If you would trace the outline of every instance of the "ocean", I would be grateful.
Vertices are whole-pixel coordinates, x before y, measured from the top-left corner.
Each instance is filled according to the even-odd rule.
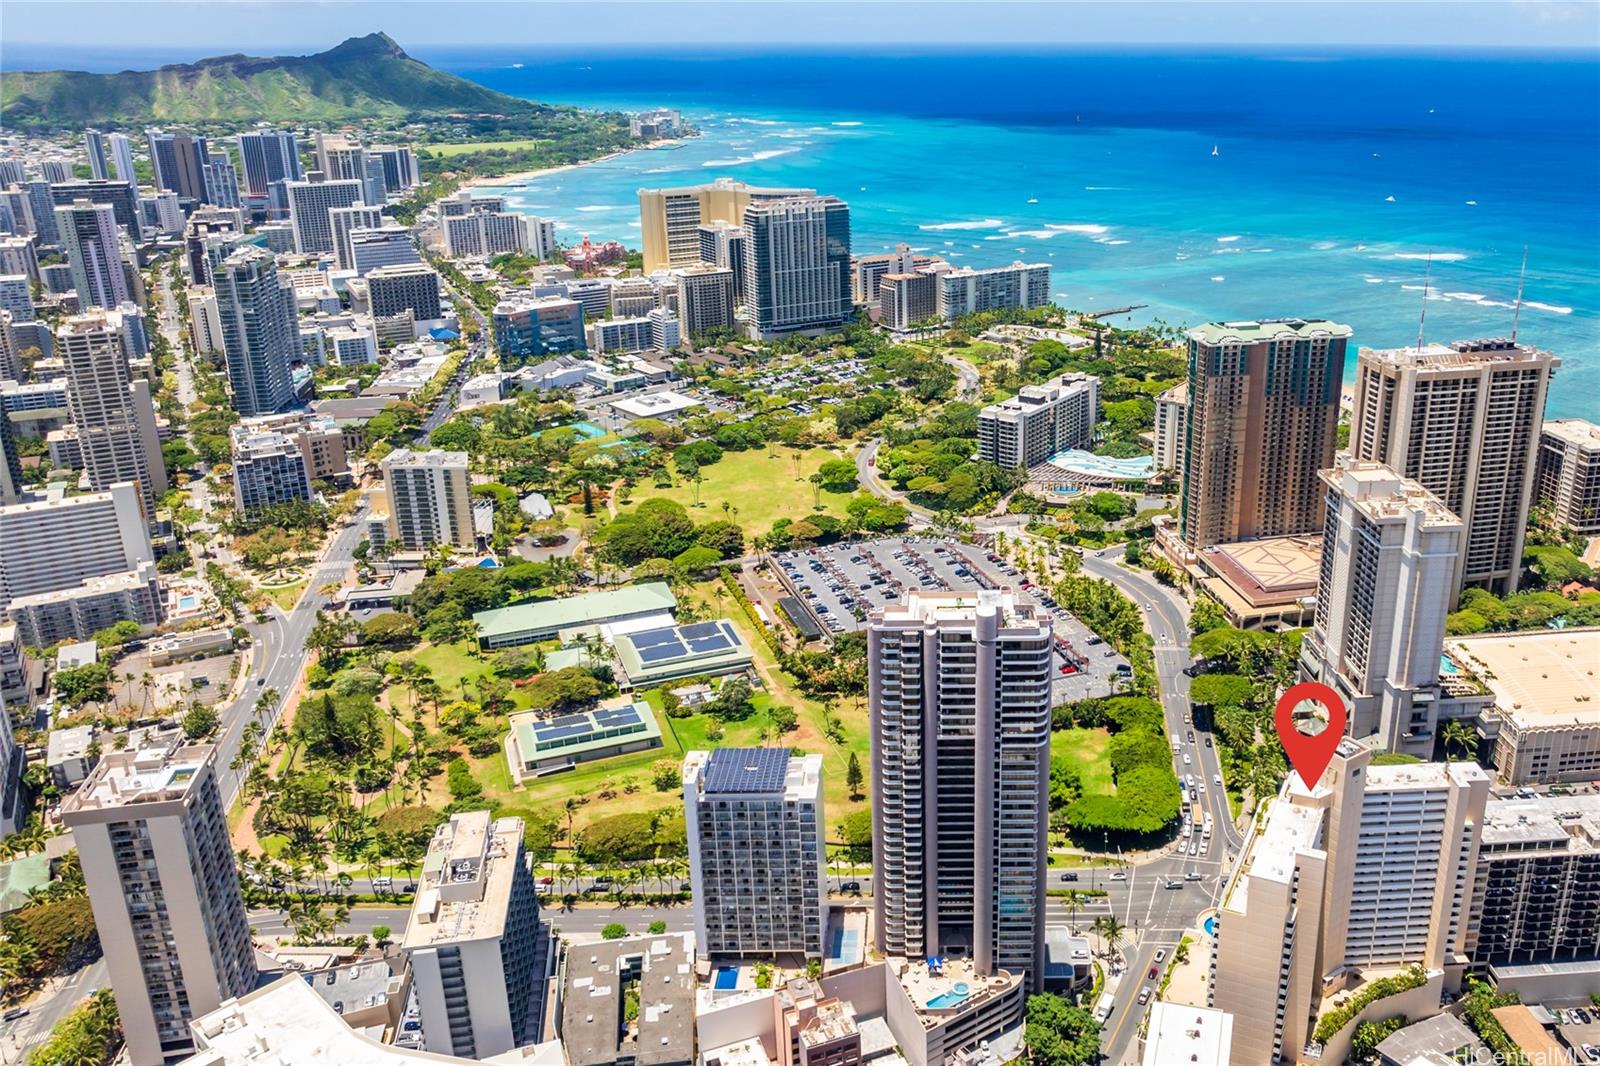
[[[703,134],[669,150],[641,151],[505,189],[515,209],[555,219],[559,237],[638,241],[637,190],[730,176],[746,182],[813,187],[850,203],[854,252],[890,250],[898,241],[970,266],[1049,261],[1057,302],[1088,311],[1145,303],[1146,309],[1112,321],[1184,323],[1275,317],[1324,317],[1350,324],[1360,346],[1401,347],[1417,342],[1510,335],[1524,249],[1528,258],[1518,340],[1552,350],[1564,359],[1546,414],[1600,419],[1600,64],[1594,53],[1431,52],[1411,55],[1286,48],[1251,52],[1152,51],[568,53],[505,49],[423,53],[421,59],[503,91],[545,101],[615,109],[676,106]]]

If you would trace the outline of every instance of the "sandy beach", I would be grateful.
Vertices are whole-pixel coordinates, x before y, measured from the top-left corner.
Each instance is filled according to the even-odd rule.
[[[520,172],[494,177],[479,177],[463,184],[461,189],[469,189],[524,184],[551,175],[581,168],[641,151],[648,151],[666,145],[682,143],[681,139],[663,140],[615,151],[581,162]]]

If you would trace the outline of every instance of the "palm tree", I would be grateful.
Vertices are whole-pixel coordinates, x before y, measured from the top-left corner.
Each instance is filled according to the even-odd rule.
[[[1101,938],[1106,946],[1107,954],[1115,954],[1118,947],[1126,937],[1126,927],[1113,915],[1105,915],[1095,919],[1092,928]]]
[[[1063,899],[1063,904],[1069,915],[1069,920],[1075,918],[1084,908],[1087,898],[1081,890],[1075,889],[1069,889]],[[1073,931],[1076,932],[1075,922]]]
[[[1475,730],[1460,719],[1451,719],[1444,724],[1442,731],[1444,747],[1447,753],[1453,749],[1461,753],[1463,758],[1470,761],[1476,759],[1479,739]]]

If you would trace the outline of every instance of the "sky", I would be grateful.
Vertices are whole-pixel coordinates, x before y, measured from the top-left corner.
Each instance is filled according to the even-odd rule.
[[[83,48],[85,58],[117,49],[173,62],[226,52],[299,53],[321,50],[349,36],[382,30],[422,59],[434,50],[481,44],[611,45],[637,48],[756,44],[922,45],[1053,44],[1259,45],[1302,44],[1408,48],[1421,47],[1600,48],[1600,4],[1590,0],[1349,0],[1340,3],[1321,0],[1177,0],[1106,2],[1099,0],[844,0],[648,0],[463,0],[453,3],[418,0],[287,2],[283,0],[122,0],[113,4],[80,0],[3,0],[0,53],[12,67],[25,67],[48,46]]]

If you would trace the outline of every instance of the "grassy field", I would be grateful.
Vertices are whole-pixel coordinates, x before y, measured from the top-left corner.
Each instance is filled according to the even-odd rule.
[[[425,144],[420,146],[431,154],[447,158],[478,151],[491,150],[522,151],[543,143],[535,139],[519,140],[488,142],[448,143]]]
[[[967,345],[947,346],[938,338],[929,338],[925,340],[908,342],[909,346],[919,348],[939,356],[949,355],[959,358],[978,366],[1008,351],[1005,345],[983,340],[974,340]]]
[[[672,499],[689,509],[691,517],[700,522],[723,517],[722,503],[729,503],[727,515],[752,534],[765,533],[777,519],[786,517],[796,521],[813,515],[813,487],[807,479],[827,461],[845,457],[841,453],[821,448],[797,449],[779,446],[771,458],[764,449],[725,453],[721,460],[700,470],[704,480],[697,488],[701,507],[694,507],[696,485],[675,476],[673,488],[659,489],[652,484],[641,484],[632,489],[629,505],[660,497]],[[841,517],[850,493],[835,493],[824,490],[819,494],[824,512]],[[796,479],[796,457],[800,478]]]
[[[1051,740],[1051,760],[1064,760],[1078,771],[1083,795],[1112,795],[1116,791],[1108,758],[1109,732],[1104,729],[1071,728],[1053,732]]]
[[[619,813],[681,807],[678,791],[657,792],[650,778],[653,765],[661,761],[680,763],[687,750],[735,746],[762,746],[770,740],[768,708],[777,705],[792,707],[798,715],[797,728],[772,742],[806,753],[824,756],[824,801],[831,839],[836,838],[838,826],[846,816],[865,804],[851,799],[846,781],[849,756],[854,751],[865,774],[870,766],[867,714],[864,699],[840,701],[833,710],[842,723],[845,741],[837,744],[825,736],[823,704],[803,697],[735,604],[716,581],[679,590],[680,604],[698,600],[709,614],[729,616],[753,652],[764,690],[755,693],[753,714],[743,721],[723,723],[723,737],[713,742],[706,737],[714,722],[707,714],[670,720],[661,711],[660,693],[652,689],[641,695],[656,713],[664,744],[660,748],[582,764],[574,770],[514,785],[503,753],[467,761],[491,804],[507,809],[553,814],[564,820],[567,799],[579,801],[572,823],[578,829],[597,818]],[[474,657],[468,644],[428,646],[415,653],[416,660],[429,667],[448,700],[460,697],[464,684],[470,698],[473,680],[489,672],[491,661]],[[426,802],[443,807],[449,800],[442,775],[431,782]],[[409,697],[402,685],[390,687],[387,698],[401,708],[404,721],[409,721]],[[520,689],[513,689],[513,699],[521,708],[527,701]],[[601,791],[617,793],[609,799],[597,799]],[[438,728],[429,713],[427,728]]]

